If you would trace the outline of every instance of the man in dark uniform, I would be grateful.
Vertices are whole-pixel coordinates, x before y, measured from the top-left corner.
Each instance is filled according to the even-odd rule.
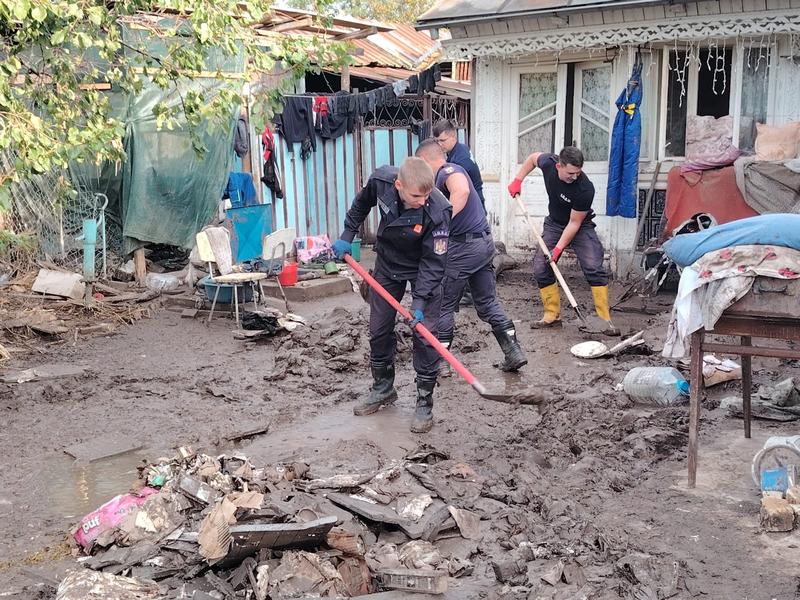
[[[483,183],[479,168],[473,159],[469,147],[465,144],[458,141],[457,130],[453,122],[448,119],[439,119],[433,126],[432,132],[433,136],[446,155],[446,162],[462,167],[468,175],[479,197],[481,204],[485,213],[485,200],[483,194]],[[468,284],[464,290],[461,304],[468,306],[473,306],[472,292]]]
[[[373,276],[396,300],[401,301],[409,282],[412,290],[412,328],[420,321],[435,335],[441,306],[441,285],[447,257],[452,210],[448,201],[434,186],[434,178],[429,166],[421,158],[409,157],[399,168],[384,166],[374,172],[363,189],[357,194],[345,219],[343,234],[332,246],[336,256],[340,258],[351,252],[351,242],[374,206],[378,205],[380,214],[376,247],[377,258]],[[396,400],[394,359],[396,347],[395,325],[396,311],[374,291],[370,296],[370,361],[373,383],[367,398],[354,407],[354,413],[359,416],[371,414]],[[437,381],[439,354],[414,331],[413,344],[413,363],[417,376],[417,403],[411,431],[418,433],[430,431],[432,424],[433,391]]]
[[[564,249],[571,246],[577,257],[585,277],[591,288],[597,315],[606,323],[602,332],[608,335],[619,335],[619,331],[611,321],[608,297],[608,273],[603,263],[604,250],[595,230],[592,207],[595,192],[593,184],[582,171],[584,160],[582,152],[573,145],[563,148],[559,155],[537,152],[530,154],[523,164],[517,176],[508,187],[509,194],[513,197],[521,193],[523,179],[537,166],[541,169],[549,200],[548,207],[549,216],[545,218],[542,237],[551,253],[553,261],[557,262]],[[540,251],[534,256],[534,275],[538,284],[544,308],[543,319],[533,323],[534,328],[560,326],[560,295],[555,276],[547,258]]]
[[[479,318],[490,325],[505,357],[500,367],[504,371],[515,371],[528,363],[516,337],[514,324],[506,315],[497,299],[493,259],[496,251],[485,212],[472,182],[463,168],[446,162],[444,152],[435,139],[422,141],[415,154],[424,160],[436,174],[436,186],[448,199],[452,206],[453,216],[450,231],[450,241],[443,285],[441,314],[438,325],[438,338],[448,349],[453,340],[455,324],[454,314],[466,285],[470,285],[476,310]]]
[[[469,148],[466,144],[458,142],[456,126],[448,119],[439,119],[433,126],[432,133],[437,142],[445,153],[447,162],[462,167],[468,175],[479,197],[482,206],[486,205],[483,193],[483,183],[479,168],[473,159]]]

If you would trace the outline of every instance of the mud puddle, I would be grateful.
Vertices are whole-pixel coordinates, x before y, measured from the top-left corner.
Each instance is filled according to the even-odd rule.
[[[414,435],[408,430],[413,410],[411,406],[400,405],[390,406],[368,417],[357,417],[353,415],[352,406],[348,404],[325,412],[309,419],[299,419],[289,428],[273,431],[250,442],[239,446],[239,450],[253,460],[266,463],[284,462],[294,458],[307,458],[312,464],[336,449],[351,449],[351,454],[357,454],[359,448],[375,446],[387,460],[400,459],[417,445]]]
[[[43,494],[48,500],[46,504],[52,517],[61,518],[71,518],[80,517],[95,509],[115,496],[126,492],[138,476],[137,467],[143,464],[143,455],[141,450],[91,462],[77,461],[67,455],[54,456],[44,461],[39,471],[37,478],[41,485]]]

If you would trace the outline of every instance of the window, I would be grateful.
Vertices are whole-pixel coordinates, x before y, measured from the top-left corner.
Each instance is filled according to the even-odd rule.
[[[609,63],[576,63],[519,74],[519,86],[517,132],[517,162],[522,163],[532,151],[557,152],[565,145],[576,145],[584,151],[587,162],[608,160],[611,127],[613,114],[611,107],[611,79],[612,69]]]
[[[739,148],[748,151],[753,151],[756,135],[756,123],[765,123],[767,119],[770,64],[770,51],[768,47],[744,47],[741,52],[742,76],[739,131]]]
[[[733,52],[731,48],[715,46],[704,49],[687,51],[670,48],[665,49],[666,88],[664,101],[665,105],[666,123],[664,138],[664,156],[669,157],[680,157],[685,156],[687,116],[692,115],[721,117],[731,114],[732,66]]]
[[[553,72],[523,73],[520,77],[518,134],[518,164],[524,162],[528,155],[537,151],[555,152],[555,136],[557,93],[557,74]]]
[[[573,114],[574,131],[573,142],[582,149],[587,161],[603,161],[608,160],[609,152],[611,121],[610,104],[611,80],[611,68],[607,65],[595,67],[575,67],[575,94]]]

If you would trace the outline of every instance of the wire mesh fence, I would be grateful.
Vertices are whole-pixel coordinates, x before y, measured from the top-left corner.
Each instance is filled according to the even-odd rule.
[[[104,194],[93,192],[71,182],[66,172],[54,170],[43,174],[32,176],[10,186],[10,205],[5,213],[0,213],[0,230],[4,230],[19,239],[32,240],[35,245],[33,255],[74,271],[83,271],[83,246],[84,220],[95,219],[97,230],[95,252],[95,277],[106,277],[121,261],[122,236],[120,227],[107,219],[108,198]],[[8,170],[17,158],[12,151],[0,152],[0,169]],[[15,257],[14,249],[10,245],[7,250],[11,263]],[[16,265],[20,269],[26,265]]]

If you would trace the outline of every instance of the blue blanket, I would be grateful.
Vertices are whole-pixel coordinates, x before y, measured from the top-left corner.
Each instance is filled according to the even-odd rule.
[[[668,257],[681,267],[690,266],[706,253],[733,246],[754,244],[781,246],[800,250],[800,214],[765,214],[734,221],[696,233],[678,235],[664,244],[663,248]]]

